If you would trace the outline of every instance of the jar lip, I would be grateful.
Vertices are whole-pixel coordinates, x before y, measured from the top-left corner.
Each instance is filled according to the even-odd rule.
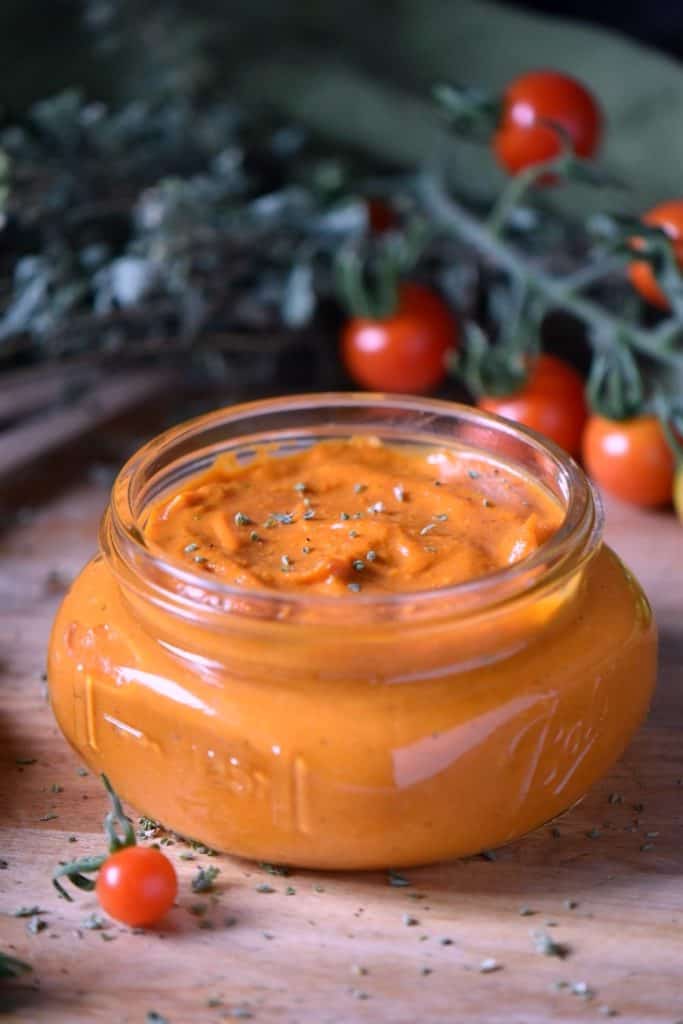
[[[261,608],[275,604],[280,612],[287,605],[293,610],[320,608],[346,619],[350,607],[363,608],[365,612],[409,606],[417,612],[445,602],[467,614],[474,602],[478,611],[512,599],[573,572],[593,553],[601,541],[604,515],[599,493],[575,461],[557,445],[531,430],[502,417],[465,404],[439,399],[371,392],[321,392],[264,399],[225,407],[193,418],[166,430],[145,444],[126,462],[115,480],[101,536],[105,557],[113,550],[131,574],[155,578],[155,587],[177,604],[179,587],[213,596],[215,606],[223,608]],[[232,586],[174,563],[147,549],[132,506],[131,490],[136,480],[172,440],[177,443],[219,425],[236,425],[255,416],[286,412],[293,414],[321,410],[364,408],[381,407],[383,411],[409,412],[426,417],[445,417],[495,429],[499,433],[523,442],[536,452],[551,459],[565,479],[568,497],[563,521],[558,530],[529,557],[484,576],[443,587],[425,590],[347,595],[325,595]],[[420,431],[417,427],[412,436],[419,437]]]

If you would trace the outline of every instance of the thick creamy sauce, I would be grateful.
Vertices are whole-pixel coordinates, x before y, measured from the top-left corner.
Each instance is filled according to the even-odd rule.
[[[321,442],[295,454],[279,455],[264,451],[245,465],[230,455],[218,458],[211,468],[153,504],[142,526],[148,546],[237,587],[336,593],[408,592],[442,587],[481,577],[526,558],[556,531],[564,516],[558,503],[541,487],[511,469],[453,449],[407,451],[368,437],[349,440]]]
[[[482,576],[530,554],[559,526],[563,514],[550,495],[511,466],[465,448],[405,450],[364,440],[318,444],[290,456],[267,451],[249,463],[223,459],[158,500],[139,524],[148,545],[166,559],[239,586],[260,588],[259,600],[205,606],[194,579],[176,606],[152,575],[130,573],[111,544],[85,567],[66,595],[54,625],[49,656],[50,695],[55,715],[66,737],[95,772],[106,772],[119,793],[141,812],[213,847],[258,860],[320,868],[404,867],[469,854],[510,841],[570,807],[617,759],[647,709],[655,677],[657,633],[638,583],[604,544],[560,579],[461,617],[457,601],[444,596],[431,615],[373,616],[361,593],[408,592]],[[327,619],[314,599],[307,615],[281,615],[282,591],[344,594],[342,613]]]

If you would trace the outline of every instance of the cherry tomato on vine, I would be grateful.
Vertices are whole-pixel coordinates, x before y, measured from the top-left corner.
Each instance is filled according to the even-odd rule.
[[[550,354],[542,354],[536,361],[523,388],[511,394],[502,396],[483,396],[478,402],[479,407],[520,423],[550,438],[572,455],[580,453],[582,433],[587,414],[583,379],[574,368],[562,360]]]
[[[385,319],[351,318],[343,329],[341,340],[341,356],[348,373],[357,384],[366,389],[403,393],[424,394],[436,389],[446,376],[446,354],[456,347],[458,339],[458,328],[454,316],[443,300],[431,290],[417,283],[404,283],[399,286],[397,310]]]
[[[96,893],[102,909],[113,918],[133,927],[153,926],[171,907],[176,897],[178,885],[175,869],[169,860],[161,851],[151,847],[127,846],[109,856],[100,869],[96,882]]]
[[[376,235],[380,235],[398,226],[399,220],[396,210],[385,200],[379,197],[371,197],[366,200],[368,223],[371,234]]]
[[[551,159],[561,151],[561,141],[549,122],[559,125],[570,141],[576,154],[587,159],[597,152],[602,133],[602,114],[597,101],[586,87],[570,76],[552,70],[539,70],[524,74],[509,83],[504,94],[501,120],[493,139],[493,147],[497,160],[509,174],[514,175],[531,165]]]
[[[659,227],[672,239],[676,258],[679,268],[683,270],[683,199],[668,201],[658,205],[644,215],[642,219],[645,224],[655,227]],[[629,278],[632,284],[646,301],[664,310],[669,308],[668,300],[657,282],[651,266],[646,260],[634,260],[629,267]]]
[[[662,505],[671,501],[674,478],[674,458],[659,421],[655,416],[642,416],[622,421],[614,421],[592,414],[586,426],[583,442],[583,458],[587,471],[604,490],[627,502],[646,507]]]

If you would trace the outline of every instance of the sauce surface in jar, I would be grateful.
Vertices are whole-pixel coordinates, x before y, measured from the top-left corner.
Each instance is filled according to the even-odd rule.
[[[509,467],[449,448],[407,450],[367,437],[338,441],[322,441],[297,453],[277,456],[265,450],[245,465],[232,456],[220,456],[208,470],[152,504],[142,528],[150,549],[235,586],[336,594],[351,592],[411,592],[448,586],[482,577],[526,558],[556,531],[564,518],[560,505],[541,486]]]

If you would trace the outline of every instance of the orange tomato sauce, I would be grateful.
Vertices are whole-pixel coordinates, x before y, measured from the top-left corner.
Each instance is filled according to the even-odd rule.
[[[259,589],[258,600],[205,604],[203,586],[182,584],[181,602],[158,588],[156,576],[132,575],[110,543],[86,566],[64,599],[53,628],[49,660],[50,696],[60,729],[94,772],[106,772],[118,793],[140,811],[207,845],[258,860],[319,868],[403,867],[468,854],[508,842],[571,807],[619,756],[647,709],[656,673],[656,631],[649,608],[637,582],[604,544],[556,580],[460,617],[459,600],[436,593],[430,615],[414,614],[419,598],[399,601],[397,613],[376,615],[361,595],[417,592],[483,576],[529,555],[561,525],[563,512],[550,493],[515,467],[467,448],[405,447],[353,439],[318,443],[284,456],[269,448],[249,461],[225,457],[150,503],[137,523],[151,552],[232,586]],[[323,615],[318,595],[344,595],[343,614]],[[286,597],[311,592],[311,609],[290,613]]]
[[[509,468],[449,449],[407,451],[372,438],[320,442],[295,454],[274,455],[266,451],[244,465],[232,456],[221,456],[208,470],[157,501],[148,512],[143,530],[148,547],[233,586],[331,594],[416,591],[447,586],[484,576],[526,558],[556,531],[564,516],[559,505],[543,488]]]

